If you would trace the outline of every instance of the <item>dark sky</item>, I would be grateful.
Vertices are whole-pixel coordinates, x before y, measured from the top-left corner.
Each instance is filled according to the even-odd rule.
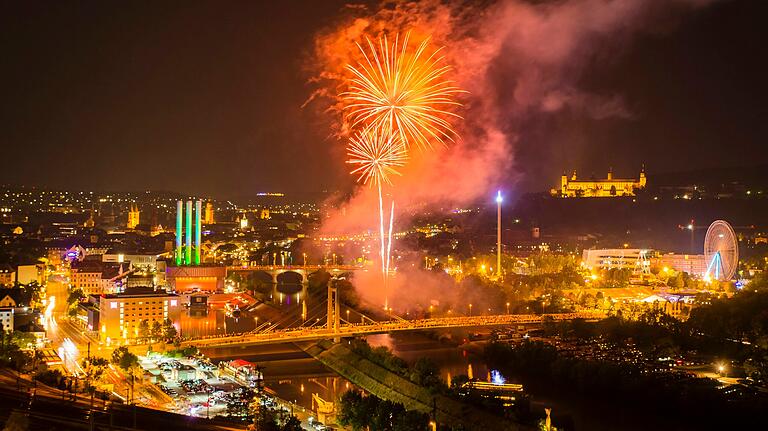
[[[331,155],[327,129],[316,114],[300,107],[310,92],[302,64],[315,32],[331,23],[345,1],[314,1],[190,2],[1,2],[0,10],[0,138],[3,160],[0,182],[56,188],[126,190],[152,189],[229,196],[246,195],[262,190],[317,191],[349,184],[341,163]],[[684,171],[702,167],[753,165],[768,162],[766,104],[768,94],[766,56],[768,1],[724,1],[683,17],[673,30],[646,34],[634,40],[620,57],[609,62],[595,61],[582,84],[600,92],[621,94],[632,112],[632,119],[592,121],[565,111],[545,118],[547,135],[534,137],[546,145],[519,145],[516,156],[525,178],[519,188],[547,190],[565,167],[601,174],[610,164],[618,174],[634,175],[642,162],[650,172]],[[526,161],[546,160],[546,166],[526,171]]]

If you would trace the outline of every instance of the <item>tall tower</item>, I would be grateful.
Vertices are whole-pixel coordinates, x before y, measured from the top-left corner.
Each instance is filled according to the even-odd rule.
[[[127,229],[135,229],[138,224],[140,224],[140,212],[138,206],[135,204],[131,204],[129,210],[128,214]]]
[[[566,197],[567,193],[568,177],[564,171],[561,177],[561,195]]]
[[[205,206],[205,210],[204,223],[207,224],[213,224],[215,223],[214,214],[214,208],[212,203],[211,202],[207,202]]]
[[[501,205],[503,201],[503,198],[499,190],[496,197],[497,209],[497,256],[496,275],[499,279],[502,277],[501,264],[502,245],[501,244],[502,235],[501,224]]]
[[[196,201],[189,200],[185,202],[178,200],[177,205],[176,232],[176,256],[175,261],[177,266],[186,265],[199,265],[201,262],[201,228],[202,202],[198,200]],[[193,241],[193,230],[194,232],[194,244]],[[193,221],[193,213],[194,215],[194,224]]]
[[[644,169],[644,164],[641,168],[641,170],[639,176],[639,181],[638,188],[644,188],[646,185],[647,180],[646,175]]]
[[[195,222],[194,255],[194,265],[199,265],[201,260],[201,251],[200,247],[201,243],[201,221],[202,203],[199,199],[195,203]]]
[[[189,266],[192,262],[192,228],[192,212],[193,208],[192,201],[188,200],[186,203],[186,216],[185,239],[185,263]]]
[[[182,225],[183,215],[183,203],[180,199],[177,203],[176,231],[176,248],[175,261],[177,266],[181,266],[183,262],[182,247],[183,223]]]

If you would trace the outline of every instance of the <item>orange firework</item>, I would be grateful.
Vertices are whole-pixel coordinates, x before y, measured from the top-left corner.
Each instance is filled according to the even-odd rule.
[[[444,144],[448,141],[454,141],[456,134],[450,121],[461,117],[451,111],[461,104],[456,99],[456,94],[464,92],[446,77],[451,68],[445,64],[439,48],[429,54],[428,49],[429,37],[420,43],[414,51],[409,50],[409,36],[408,32],[400,43],[398,34],[390,45],[385,35],[376,44],[366,37],[367,49],[358,44],[362,57],[356,66],[347,65],[347,69],[352,75],[348,82],[347,90],[340,95],[344,106],[346,120],[352,129],[362,126],[367,128],[371,127],[381,130],[387,135],[398,135],[405,147],[431,148],[433,142]]]
[[[400,175],[396,168],[404,166],[407,159],[407,153],[399,135],[385,135],[380,129],[368,128],[351,137],[347,149],[348,163],[357,166],[350,173],[358,175],[358,183],[375,185],[380,188],[383,183],[391,184],[390,175]]]
[[[380,253],[385,285],[389,270],[392,232],[392,222],[394,215],[394,202],[392,202],[390,217],[389,231],[385,234],[384,209],[383,205],[382,184],[391,184],[390,175],[400,175],[397,168],[404,166],[407,159],[407,152],[399,136],[386,133],[381,129],[368,127],[351,138],[347,150],[348,158],[347,163],[357,166],[350,173],[358,176],[357,181],[364,184],[375,185],[378,191],[379,213],[379,223]]]

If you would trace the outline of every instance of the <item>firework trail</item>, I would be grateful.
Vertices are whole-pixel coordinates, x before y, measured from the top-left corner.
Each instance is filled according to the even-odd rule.
[[[373,127],[384,131],[389,135],[398,135],[406,148],[416,147],[423,149],[431,148],[434,141],[444,145],[455,140],[456,134],[450,120],[461,117],[451,111],[461,105],[454,97],[463,91],[445,77],[451,69],[445,62],[438,49],[430,53],[428,49],[429,37],[421,42],[414,51],[409,50],[409,33],[406,34],[401,43],[399,35],[395,35],[394,41],[390,44],[386,36],[381,37],[376,44],[366,37],[366,47],[357,45],[363,58],[355,66],[347,64],[346,68],[351,74],[346,91],[340,94],[346,120],[352,130],[358,127]]]
[[[346,90],[340,96],[343,106],[345,120],[350,130],[363,128],[363,132],[357,134],[351,139],[348,148],[349,163],[358,166],[351,172],[358,175],[358,182],[376,186],[378,190],[380,252],[385,295],[391,262],[392,235],[394,216],[394,200],[390,203],[389,228],[385,230],[384,204],[382,194],[382,184],[391,184],[390,175],[401,175],[397,170],[407,162],[409,148],[431,149],[433,141],[444,145],[455,140],[457,135],[450,121],[460,117],[451,110],[461,105],[454,96],[463,92],[446,77],[451,68],[446,65],[439,49],[429,52],[428,47],[430,38],[426,38],[413,50],[409,50],[409,32],[401,41],[398,33],[390,45],[386,35],[379,38],[377,44],[366,37],[367,49],[357,44],[362,57],[356,66],[347,64],[346,69],[351,75],[347,80]],[[389,306],[386,298],[385,309]]]
[[[348,163],[356,166],[350,173],[358,176],[357,181],[369,185],[377,187],[379,202],[379,215],[380,223],[379,230],[382,271],[385,281],[389,270],[394,209],[394,201],[392,205],[388,234],[385,235],[385,229],[382,190],[382,184],[391,184],[390,175],[401,175],[397,169],[405,165],[407,158],[407,152],[401,140],[399,135],[384,134],[381,129],[369,127],[351,138],[347,149]]]

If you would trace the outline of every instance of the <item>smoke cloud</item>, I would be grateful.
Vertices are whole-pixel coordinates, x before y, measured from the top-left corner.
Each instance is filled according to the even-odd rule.
[[[631,118],[632,112],[619,94],[601,94],[583,88],[580,84],[590,64],[611,64],[638,33],[666,31],[686,11],[709,4],[710,0],[620,0],[502,1],[473,2],[428,0],[419,2],[384,1],[372,8],[358,5],[346,7],[340,14],[339,22],[317,35],[309,68],[317,89],[310,101],[328,115],[333,143],[338,143],[339,155],[343,154],[345,132],[336,100],[345,65],[352,63],[357,51],[356,42],[386,34],[410,32],[415,42],[430,35],[436,46],[442,46],[457,85],[468,91],[461,114],[465,119],[457,126],[461,139],[455,144],[429,152],[415,153],[402,174],[387,191],[396,202],[398,220],[406,220],[408,212],[424,206],[446,208],[463,205],[485,196],[490,200],[498,187],[510,192],[522,170],[514,155],[527,147],[539,145],[533,138],[544,123],[541,118],[567,110],[595,119]],[[323,227],[325,231],[337,233],[370,230],[376,225],[376,195],[374,189],[360,187],[343,207],[343,212],[329,218]]]

